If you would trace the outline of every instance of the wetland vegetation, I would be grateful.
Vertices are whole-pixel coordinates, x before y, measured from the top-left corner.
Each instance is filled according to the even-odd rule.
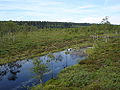
[[[45,83],[41,84],[38,85],[31,88],[33,90],[41,90],[39,89],[48,90],[63,90],[61,89],[70,90],[119,90],[120,88],[120,25],[113,25],[108,22],[107,18],[104,18],[101,24],[82,24],[66,23],[54,23],[56,22],[50,24],[50,22],[46,24],[43,22],[44,27],[40,26],[41,27],[38,27],[41,22],[35,22],[38,24],[27,22],[21,22],[23,23],[11,21],[1,22],[0,23],[0,63],[1,65],[15,61],[32,58],[38,56],[44,55],[49,53],[52,52],[59,51],[68,48],[73,48],[77,50],[81,49],[79,48],[92,47],[83,52],[87,54],[87,58],[86,59],[79,62],[80,63],[70,67],[67,67],[68,58],[67,60],[66,58],[66,68],[60,72],[57,77],[52,79]],[[41,76],[45,72],[43,72],[39,70],[44,69],[46,73],[45,66],[42,64],[38,64],[41,63],[39,60],[34,62],[33,63],[35,67],[31,70],[36,73],[36,77],[40,79],[40,83],[41,81]],[[51,54],[49,54],[50,60],[54,58]],[[70,52],[66,52],[67,55]],[[53,66],[52,66],[52,70],[54,69]],[[51,65],[53,64],[52,61]]]

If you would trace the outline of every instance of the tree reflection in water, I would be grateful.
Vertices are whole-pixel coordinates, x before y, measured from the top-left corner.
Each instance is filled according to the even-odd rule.
[[[42,79],[44,74],[48,72],[47,66],[44,64],[42,64],[42,61],[37,58],[36,57],[33,61],[33,67],[31,69],[34,74],[35,72],[35,76],[32,78],[36,78],[34,79],[38,80],[39,83],[41,83],[41,87],[43,82]]]
[[[52,78],[54,78],[54,67],[53,63],[54,65],[53,61],[55,61],[55,56],[51,53],[48,54],[49,60],[48,58],[47,62],[50,63],[51,67]]]
[[[19,62],[14,62],[10,63],[0,66],[0,80],[2,80],[8,73],[8,80],[16,80],[17,78],[17,73],[21,72],[20,71],[19,68],[23,67],[22,66]]]

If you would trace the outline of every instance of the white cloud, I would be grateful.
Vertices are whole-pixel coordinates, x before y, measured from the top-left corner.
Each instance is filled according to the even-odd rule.
[[[120,26],[120,19],[119,21],[120,15],[119,13],[118,15],[114,15],[110,16],[109,21],[113,24],[119,24]]]
[[[116,5],[114,5],[105,7],[105,10],[111,12],[120,12],[120,4]]]
[[[91,23],[100,23],[103,17],[101,16],[87,16],[89,17],[85,17],[80,20],[80,22]]]
[[[87,5],[79,7],[81,9],[86,9],[95,8],[97,6],[95,5]]]
[[[111,23],[120,23],[119,19],[118,21],[120,14],[120,4],[109,4],[108,0],[105,2],[105,6],[103,8],[103,2],[102,5],[100,5],[92,2],[96,0],[93,0],[89,3],[85,3],[81,4],[80,1],[77,0],[76,1],[76,2],[72,0],[69,3],[67,0],[63,1],[59,0],[0,0],[0,18],[4,20],[4,19],[21,20],[38,20],[53,21],[76,22],[83,22],[96,23],[100,23],[103,17],[104,18],[106,16],[110,16],[110,19]],[[85,2],[83,1],[81,1],[81,2]],[[76,3],[79,2],[79,4]],[[112,1],[114,0],[109,0]]]
[[[101,23],[102,19],[106,16],[87,16],[89,17],[84,17],[77,22],[81,22],[82,24],[82,22],[87,23]],[[109,16],[109,20],[111,24],[120,24],[119,17],[120,15],[111,15],[113,16]]]

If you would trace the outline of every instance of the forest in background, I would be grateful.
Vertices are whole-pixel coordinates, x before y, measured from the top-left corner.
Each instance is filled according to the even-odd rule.
[[[92,24],[88,23],[79,23],[65,22],[56,22],[42,21],[9,21],[9,22],[13,22],[19,25],[24,25],[35,26],[40,29],[47,28],[74,28],[84,26],[89,26]],[[1,22],[7,23],[8,21],[0,21]]]

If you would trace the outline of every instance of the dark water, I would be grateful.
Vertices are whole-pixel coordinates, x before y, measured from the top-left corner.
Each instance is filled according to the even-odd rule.
[[[0,90],[25,90],[27,89],[23,87],[26,86],[32,86],[33,82],[35,84],[38,84],[38,81],[37,80],[33,78],[36,74],[30,69],[34,67],[33,60],[31,59],[28,60],[24,60],[10,63],[0,66]],[[44,56],[39,57],[38,59],[41,60],[41,64],[43,64],[47,66],[47,70],[48,70],[47,72],[43,74],[42,79],[43,83],[51,79],[51,78],[55,78],[60,71],[66,67],[76,64],[81,60],[85,59],[86,57],[87,56],[83,54],[84,49],[87,49],[85,48],[78,50],[77,51],[72,49],[68,49],[63,51],[58,52],[49,54]],[[50,55],[52,55],[53,58],[51,59]]]

